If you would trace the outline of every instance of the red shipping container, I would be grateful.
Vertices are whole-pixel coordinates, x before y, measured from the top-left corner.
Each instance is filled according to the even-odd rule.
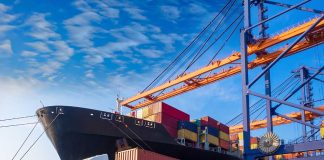
[[[220,147],[226,150],[229,150],[230,143],[227,141],[220,139],[219,140]]]
[[[176,138],[177,136],[177,128],[175,128],[165,125],[163,125],[164,127],[167,131],[171,137]]]
[[[155,114],[155,122],[157,122],[170,127],[177,129],[179,119],[176,119],[176,118],[164,113],[159,113]]]
[[[204,116],[206,117],[202,117],[201,120],[201,125],[209,125],[215,128],[219,129],[219,125],[220,123],[216,120],[215,120],[212,118],[208,116]]]
[[[250,141],[251,144],[258,144],[258,138],[256,137],[252,137]]]
[[[174,158],[160,154],[145,150],[137,148],[135,148],[131,149],[117,152],[115,154],[115,160],[176,160],[178,159]]]
[[[231,134],[230,136],[230,140],[233,141],[239,140],[238,134]]]
[[[156,114],[161,112],[169,115],[177,119],[182,120],[188,121],[190,120],[190,116],[184,112],[181,111],[163,102],[160,102],[153,104],[149,107],[153,108],[153,113]]]
[[[219,129],[224,132],[228,134],[229,134],[229,127],[221,123],[219,125]]]

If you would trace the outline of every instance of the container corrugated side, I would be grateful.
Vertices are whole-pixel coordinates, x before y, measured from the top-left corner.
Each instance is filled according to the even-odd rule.
[[[198,126],[196,124],[189,122],[181,120],[181,121],[178,122],[178,129],[185,129],[189,130],[193,132],[197,132],[198,128]]]
[[[179,129],[178,132],[178,137],[180,138],[184,138],[191,141],[196,142],[197,142],[198,137],[197,133],[191,131],[186,129]]]
[[[188,121],[190,121],[190,115],[182,111],[177,109],[174,107],[163,102],[159,102],[162,103],[161,106],[161,112],[165,113],[169,115],[171,115],[177,119]]]
[[[212,135],[208,134],[207,139],[207,141],[211,144],[218,146],[219,146],[219,138]],[[203,134],[201,137],[201,142],[204,143],[206,142],[206,134]]]
[[[219,129],[219,125],[220,123],[216,120],[208,116],[204,116],[206,117],[202,117],[201,120],[201,125],[209,125],[215,128]]]
[[[230,145],[229,141],[224,141],[226,140],[219,139],[219,141],[220,147],[226,150],[229,150],[229,145]]]
[[[207,126],[201,126],[201,130],[204,132],[205,132],[207,128],[208,132],[208,134],[210,134],[214,136],[219,137],[219,130],[218,129],[213,127],[209,125]]]
[[[178,159],[163,155],[149,151],[137,148],[133,148],[133,149],[126,150],[124,151],[116,152],[115,156],[115,160],[178,160]]]
[[[224,124],[220,123],[219,126],[220,131],[222,131],[228,134],[229,134],[229,127]]]
[[[220,139],[227,141],[229,141],[229,134],[226,133],[222,131],[220,131],[219,134]]]

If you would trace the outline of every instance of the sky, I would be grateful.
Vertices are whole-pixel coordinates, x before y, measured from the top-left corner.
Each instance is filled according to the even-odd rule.
[[[31,115],[43,105],[70,105],[109,111],[115,108],[115,96],[129,97],[136,94],[145,88],[211,20],[225,4],[224,2],[204,0],[200,1],[188,0],[175,1],[171,0],[145,0],[141,1],[95,0],[56,1],[52,0],[18,0],[12,1],[0,0],[0,119]],[[192,120],[207,115],[225,123],[241,112],[241,76],[237,75],[227,79],[170,99],[166,102],[190,114]],[[324,47],[321,45],[284,59],[272,69],[272,81],[274,86],[291,75],[291,71],[303,65],[316,68],[323,66]],[[0,128],[0,159],[11,159],[33,126],[29,125],[17,127]],[[270,36],[283,31],[315,16],[317,14],[299,11],[292,12],[272,21],[267,25],[271,26],[267,31]],[[36,160],[59,160],[59,156],[45,134],[23,159]],[[224,57],[235,51],[239,51],[239,34],[238,29],[222,51],[218,58]],[[287,131],[300,131],[301,125],[293,124],[274,128],[281,138],[291,138]],[[189,72],[204,66],[221,43],[215,45]],[[42,126],[37,126],[35,131],[16,158],[21,156],[43,130]],[[313,81],[315,98],[323,98],[323,84]],[[38,121],[34,118],[7,122],[0,121],[0,126],[5,125]],[[320,10],[324,10],[320,0],[315,0],[305,6]],[[284,8],[269,6],[268,15],[280,12]],[[239,15],[242,10],[238,4],[232,15]],[[256,91],[263,92],[262,81],[257,83]],[[251,71],[251,76],[255,76],[261,70],[258,68]],[[232,17],[227,17],[223,23],[228,25]],[[298,103],[299,96],[295,96],[290,101]],[[263,130],[252,134],[259,135],[264,134]],[[290,4],[297,4],[299,0],[292,0]],[[284,108],[279,111],[287,112],[291,110]],[[251,21],[256,22],[256,13]],[[268,50],[274,50],[280,47],[276,46]],[[257,30],[252,31],[256,34]]]

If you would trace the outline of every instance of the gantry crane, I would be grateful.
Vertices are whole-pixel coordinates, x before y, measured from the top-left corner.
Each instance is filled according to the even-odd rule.
[[[217,81],[224,79],[241,72],[241,65],[234,66],[230,66],[229,68],[217,73],[207,76],[203,78],[197,78],[197,77],[221,67],[231,64],[239,60],[241,56],[241,52],[233,52],[230,56],[223,59],[214,61],[209,65],[190,73],[184,74],[166,83],[151,89],[138,94],[125,100],[121,101],[120,105],[128,107],[134,110],[175,96],[198,88]],[[272,37],[265,39],[256,40],[256,43],[248,45],[248,54],[251,55],[259,52],[265,50],[265,49],[285,41],[301,34],[304,32],[318,20],[318,18],[315,18],[305,23]],[[291,49],[286,55],[287,56],[292,55],[309,48],[320,44],[324,42],[324,33],[323,29],[324,25],[324,21],[321,21],[312,31],[312,32],[308,34],[306,39],[300,42]],[[271,53],[258,55],[257,58],[249,63],[248,68],[251,69],[271,62],[277,58],[287,47],[283,47],[276,51]],[[173,90],[163,94],[156,96],[153,95],[157,93],[168,88],[170,88],[180,84],[184,84],[178,88],[173,88]],[[142,99],[146,99],[144,101],[134,105],[129,104]]]

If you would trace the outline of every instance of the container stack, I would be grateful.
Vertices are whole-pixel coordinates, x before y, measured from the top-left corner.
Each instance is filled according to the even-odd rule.
[[[202,133],[206,132],[206,128],[208,130],[207,133],[208,131],[207,139],[206,138],[206,134],[200,134],[202,135],[201,140],[204,144],[208,138],[208,143],[213,147],[217,146],[222,148],[224,150],[228,151],[229,149],[230,144],[229,141],[229,127],[217,121],[210,117],[206,116],[201,118],[201,125]]]
[[[137,111],[136,116],[137,114],[137,118],[141,118],[149,121],[153,121],[159,123],[161,123],[172,137],[176,138],[177,136],[178,121],[185,121],[189,122],[190,118],[189,115],[167,104],[163,102],[160,102],[156,103],[138,110]]]
[[[179,120],[178,126],[178,130],[177,135],[178,133],[178,138],[183,138],[192,142],[195,142],[196,143],[198,139],[198,133],[197,135],[198,130],[197,125],[194,123],[186,121],[181,120],[180,122]]]
[[[207,142],[212,145],[217,146],[219,146],[219,130],[216,128],[209,126],[201,126],[201,143],[205,143]]]
[[[219,127],[220,126],[219,130],[220,129],[219,135],[220,141],[220,147],[228,151],[230,147],[228,146],[230,146],[229,131],[229,127],[221,123],[220,123]]]
[[[235,142],[239,142],[238,143],[238,147],[239,145],[238,149],[242,151],[243,151],[244,147],[243,137],[243,133],[238,133],[240,134],[234,134],[230,136],[231,144],[232,144],[232,148],[235,149],[234,147],[237,146],[237,144],[235,144]],[[250,144],[251,144],[250,148],[253,149],[257,149],[258,147],[259,138],[257,137],[251,137],[250,140]],[[238,140],[238,141],[236,140],[237,138]]]

